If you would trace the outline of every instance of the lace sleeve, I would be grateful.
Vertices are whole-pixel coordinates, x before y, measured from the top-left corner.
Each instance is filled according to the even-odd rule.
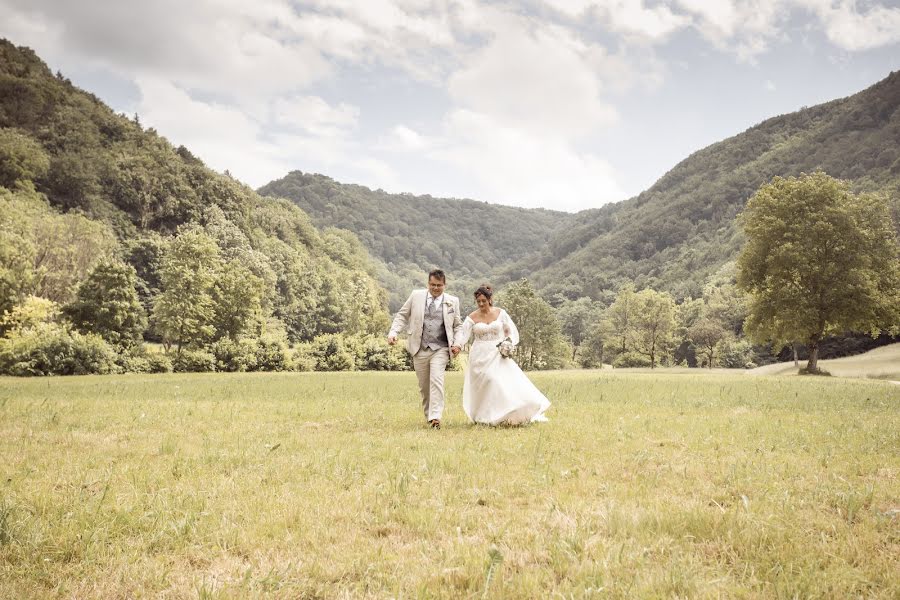
[[[504,329],[504,336],[509,337],[514,345],[518,345],[520,339],[518,330],[512,319],[504,309],[501,316]]]
[[[471,318],[467,316],[461,327],[454,336],[453,345],[461,347],[468,343],[474,324]]]

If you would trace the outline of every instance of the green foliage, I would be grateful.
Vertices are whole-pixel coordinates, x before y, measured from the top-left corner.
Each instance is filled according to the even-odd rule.
[[[504,269],[499,281],[516,279],[527,273],[537,290],[548,298],[561,292],[571,299],[586,296],[606,302],[609,292],[632,280],[638,289],[648,287],[672,293],[675,298],[700,297],[706,281],[723,265],[736,259],[744,240],[734,220],[757,189],[776,176],[789,177],[820,169],[845,180],[855,192],[881,192],[893,198],[894,211],[900,210],[900,72],[895,72],[880,82],[853,96],[770,119],[737,135],[711,145],[684,159],[645,191],[630,200],[582,212],[545,242],[536,242],[534,252],[523,253],[523,259]]]
[[[369,370],[376,371],[403,371],[412,369],[410,355],[398,345],[390,346],[383,335],[363,335],[351,338],[350,345],[354,358],[356,370],[365,371]]]
[[[346,231],[318,232],[306,214],[288,201],[263,198],[229,176],[213,173],[185,148],[174,148],[153,130],[143,130],[138,122],[117,114],[61,77],[54,77],[33,52],[0,39],[0,155],[6,184],[15,184],[16,190],[0,189],[0,311],[10,309],[31,293],[66,304],[97,261],[118,255],[137,270],[136,288],[146,313],[158,312],[153,332],[180,346],[189,341],[198,346],[211,337],[258,335],[270,314],[285,323],[290,341],[310,340],[322,333],[381,333],[387,324],[386,298],[373,276],[376,267],[359,241]],[[215,269],[217,286],[189,290],[186,274],[174,279],[170,267],[169,280],[176,288],[167,291],[162,271],[165,255],[170,254],[169,243],[183,229],[201,229],[215,244],[224,267]],[[185,297],[181,312],[176,298]]]
[[[114,346],[127,349],[142,343],[143,333],[147,326],[147,319],[135,288],[136,274],[131,266],[118,262],[102,262],[97,264],[84,281],[79,285],[75,300],[64,308],[64,313],[71,321],[77,330],[83,333],[95,333]]]
[[[266,334],[256,340],[255,365],[255,369],[259,371],[283,371],[288,369],[290,365],[290,356],[286,339],[282,335]]]
[[[720,343],[728,337],[729,333],[719,321],[710,317],[706,317],[700,319],[691,326],[687,331],[687,338],[698,350],[700,354],[704,357],[703,364],[711,369],[715,365],[716,351],[720,347]]]
[[[757,366],[755,362],[756,354],[752,345],[747,339],[738,339],[730,335],[723,338],[719,343],[716,350],[718,357],[717,359],[719,366],[727,368],[749,369]]]
[[[93,334],[82,335],[55,323],[47,323],[10,332],[0,340],[0,373],[15,376],[104,374],[118,371],[116,363],[117,356],[113,350],[99,335]]]
[[[160,293],[162,286],[160,275],[162,259],[168,248],[168,241],[155,232],[149,232],[143,235],[125,240],[122,244],[122,252],[124,260],[135,269],[137,277],[135,285],[141,304],[148,315],[152,313],[153,306],[156,296]]]
[[[149,373],[169,373],[173,371],[173,366],[172,361],[168,355],[161,353],[147,353],[146,358]]]
[[[49,158],[41,145],[27,134],[19,130],[7,128],[0,128],[0,186],[12,189],[20,183],[31,182],[45,177],[49,169]]]
[[[618,353],[612,363],[613,367],[618,368],[639,368],[652,367],[651,362],[649,357],[645,354],[633,351],[627,351]]]
[[[157,297],[153,313],[153,324],[167,346],[175,343],[179,355],[183,346],[187,344],[201,344],[214,335],[215,308],[212,291],[220,265],[218,248],[214,241],[197,227],[189,227],[182,230],[172,243],[169,251],[164,258],[160,275],[164,291]]]
[[[0,331],[7,332],[19,332],[42,325],[56,322],[61,312],[58,304],[50,300],[33,296],[29,296],[22,302],[0,315]]]
[[[586,297],[562,303],[557,310],[556,316],[561,326],[561,331],[571,345],[573,350],[571,358],[574,361],[579,350],[590,336],[591,329],[600,320],[603,308],[601,304]]]
[[[216,358],[209,352],[198,350],[183,350],[182,352],[172,355],[171,362],[174,372],[183,373],[191,373],[212,372],[216,371]]]
[[[633,284],[628,283],[619,290],[614,301],[605,312],[600,330],[597,333],[606,343],[610,350],[614,354],[626,352],[629,348],[629,343],[637,316],[638,306],[637,296]]]
[[[561,332],[560,325],[551,306],[536,294],[529,281],[525,279],[517,283],[507,286],[496,297],[496,303],[505,309],[519,330],[520,338],[516,354],[516,361],[524,370],[555,369],[565,366],[572,352]]]
[[[636,307],[633,323],[630,346],[634,351],[644,355],[649,359],[651,368],[655,367],[661,359],[667,357],[675,342],[674,336],[676,327],[675,315],[676,311],[675,301],[668,292],[658,292],[648,288],[637,293],[634,298]]]
[[[250,331],[254,325],[261,325],[263,313],[262,306],[262,297],[265,291],[264,281],[238,262],[234,261],[222,263],[211,289],[211,295],[213,306],[213,317],[212,322],[216,337],[227,337],[234,341],[246,333],[259,333]]]
[[[744,328],[758,342],[770,341],[780,347],[794,340],[805,342],[810,350],[809,371],[815,371],[819,343],[825,335],[846,331],[869,332],[876,336],[880,329],[897,328],[900,323],[900,249],[887,202],[881,196],[870,194],[853,194],[846,183],[832,178],[821,171],[796,178],[777,178],[764,186],[751,198],[741,220],[748,240],[738,260],[738,283],[750,296],[750,311]]]
[[[257,346],[256,340],[247,338],[238,340],[233,340],[227,337],[218,340],[209,345],[208,349],[214,356],[216,363],[216,371],[227,372],[240,372],[255,371],[257,364],[256,354]]]
[[[422,286],[425,274],[437,265],[447,271],[450,289],[469,291],[502,265],[508,264],[546,242],[552,232],[564,226],[573,218],[565,213],[500,206],[469,200],[446,199],[374,191],[361,186],[341,184],[325,176],[293,171],[281,179],[272,182],[258,190],[263,195],[290,199],[310,215],[319,226],[329,226],[352,231],[380,264],[377,274],[382,285],[389,290],[391,311],[398,310],[411,289]],[[343,252],[334,244],[337,254]]]
[[[314,363],[314,371],[349,371],[355,369],[355,359],[344,337],[338,334],[323,334],[314,339],[305,350],[305,354],[311,357]]]
[[[25,296],[36,295],[61,303],[66,303],[73,299],[76,288],[87,276],[96,263],[115,253],[116,242],[110,228],[76,213],[61,214],[49,207],[44,199],[32,190],[22,189],[12,192],[0,187],[0,252],[0,309],[7,310]]]

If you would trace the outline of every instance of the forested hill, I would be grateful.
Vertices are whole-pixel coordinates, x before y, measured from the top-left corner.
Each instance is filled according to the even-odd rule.
[[[389,193],[357,185],[341,184],[326,176],[293,171],[283,178],[272,182],[257,190],[264,195],[290,199],[310,215],[318,226],[336,226],[354,232],[373,255],[385,264],[378,276],[391,295],[393,308],[397,308],[413,286],[424,286],[424,273],[437,266],[447,270],[450,290],[458,294],[466,294],[478,284],[493,277],[497,271],[547,243],[553,233],[564,229],[573,220],[573,215],[556,211],[528,209],[489,204],[484,202]]]
[[[669,171],[648,190],[627,201],[578,214],[576,222],[558,234],[538,254],[529,256],[505,272],[506,279],[528,276],[547,298],[590,296],[606,300],[621,283],[631,280],[638,286],[672,291],[677,297],[699,296],[704,281],[724,263],[734,259],[743,241],[734,220],[756,189],[776,176],[794,176],[820,169],[832,176],[849,180],[855,190],[887,193],[898,218],[900,212],[900,71],[855,95],[768,120],[740,134],[696,152]]]
[[[96,97],[75,87],[61,74],[54,75],[33,51],[0,39],[0,313],[35,295],[63,305],[71,301],[76,289],[99,260],[125,260],[136,269],[141,300],[149,313],[160,290],[159,266],[169,244],[186,224],[193,224],[194,238],[213,242],[219,271],[213,273],[216,281],[243,281],[245,292],[259,282],[258,312],[253,318],[285,329],[291,341],[307,340],[321,333],[383,332],[387,318],[385,294],[374,278],[375,266],[358,240],[345,231],[316,229],[304,212],[288,201],[265,198],[228,176],[211,171],[185,147],[175,148],[152,129],[144,129],[136,119],[116,114]],[[225,330],[220,327],[213,335],[215,340]],[[229,299],[219,290],[221,304]]]

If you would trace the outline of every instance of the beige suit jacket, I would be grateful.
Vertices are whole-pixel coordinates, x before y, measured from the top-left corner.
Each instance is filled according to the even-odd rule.
[[[413,291],[407,300],[395,316],[388,336],[395,336],[402,332],[408,333],[407,349],[413,357],[420,350],[422,337],[426,298],[428,291],[423,289]],[[459,298],[444,292],[443,317],[449,345],[453,346],[455,337],[462,327],[462,320],[460,316]]]

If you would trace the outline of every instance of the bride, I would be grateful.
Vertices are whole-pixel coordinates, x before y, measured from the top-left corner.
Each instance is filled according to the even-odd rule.
[[[478,308],[467,317],[458,336],[454,337],[454,351],[466,344],[473,333],[475,338],[470,350],[468,365],[465,374],[463,393],[463,407],[467,416],[474,422],[493,425],[508,424],[512,425],[547,420],[543,413],[550,407],[550,402],[532,383],[513,359],[501,355],[500,344],[508,338],[514,346],[519,340],[518,330],[509,315],[503,310],[492,306],[492,288],[485,284],[478,288],[474,294]]]

